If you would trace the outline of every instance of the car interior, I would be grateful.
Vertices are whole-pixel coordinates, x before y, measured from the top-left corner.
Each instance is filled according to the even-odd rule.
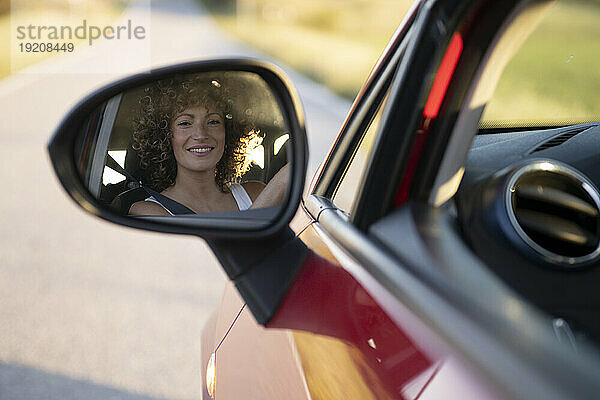
[[[565,33],[560,15],[577,12],[571,2],[559,2],[549,9],[538,26],[506,67],[482,118],[466,160],[463,178],[454,200],[461,233],[466,243],[485,264],[511,288],[553,317],[555,322],[568,331],[569,342],[600,341],[600,292],[597,287],[600,277],[600,173],[598,167],[600,148],[600,116],[597,112],[597,92],[590,62],[594,60],[595,45],[589,36]],[[534,93],[537,101],[523,101],[528,93]],[[581,26],[581,32],[594,28]]]
[[[596,289],[600,276],[600,196],[597,188],[600,183],[600,172],[597,167],[600,129],[595,122],[559,128],[480,135],[476,136],[468,158],[462,183],[455,199],[463,235],[476,254],[500,277],[515,290],[554,317],[564,319],[582,339],[588,334],[596,340],[600,339],[600,292]]]

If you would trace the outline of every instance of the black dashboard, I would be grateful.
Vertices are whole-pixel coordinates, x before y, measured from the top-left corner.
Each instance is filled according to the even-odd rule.
[[[463,236],[476,254],[502,279],[516,291],[553,316],[568,322],[576,332],[600,342],[600,195],[598,191],[600,184],[600,123],[590,123],[552,129],[536,130],[477,135],[468,156],[463,179],[456,197],[456,205]]]

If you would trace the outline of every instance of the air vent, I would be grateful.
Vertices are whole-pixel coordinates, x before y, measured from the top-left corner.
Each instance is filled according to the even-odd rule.
[[[529,152],[530,154],[551,148],[562,144],[578,134],[591,128],[590,126],[585,126],[577,129],[562,133],[556,136],[555,136],[539,145]]]
[[[577,171],[563,164],[547,161],[539,161],[521,168],[510,178],[507,194],[507,205],[513,226],[524,241],[547,261],[567,266],[575,266],[598,257],[600,253],[600,196],[589,180]]]

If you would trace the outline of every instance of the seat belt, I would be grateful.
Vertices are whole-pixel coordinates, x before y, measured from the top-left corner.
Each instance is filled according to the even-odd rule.
[[[134,177],[126,170],[118,164],[110,154],[107,153],[106,166],[125,176],[129,180],[133,182],[137,182],[143,190],[147,192],[149,196],[153,196],[158,201],[174,215],[182,215],[197,214],[187,207],[180,203],[146,186],[139,180]]]

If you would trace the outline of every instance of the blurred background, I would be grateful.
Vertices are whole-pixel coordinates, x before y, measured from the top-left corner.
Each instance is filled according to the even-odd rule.
[[[204,4],[211,11],[222,28],[237,38],[266,53],[271,55],[326,86],[339,95],[351,101],[358,92],[370,70],[400,21],[411,5],[413,1],[363,0],[342,1],[336,0],[227,0],[204,0]],[[600,0],[560,0],[552,5],[541,22],[507,66],[483,118],[483,124],[509,125],[513,126],[539,124],[553,125],[568,122],[597,121],[600,117],[598,110],[598,95],[600,88],[600,23]]]
[[[353,100],[374,64],[412,3],[407,0],[351,0],[347,1],[333,0],[239,0],[233,1],[205,0],[204,4],[216,17],[217,22],[229,33],[268,54],[272,55],[306,75],[324,84],[340,95],[348,99]]]
[[[97,0],[0,0],[0,161],[0,180],[4,188],[0,200],[0,399],[198,399],[202,389],[200,339],[202,327],[219,300],[226,281],[220,267],[202,240],[190,237],[158,234],[123,228],[92,217],[75,206],[60,187],[50,167],[45,145],[66,112],[89,92],[123,76],[166,64],[217,57],[246,56],[268,59],[285,69],[298,89],[306,112],[309,138],[315,149],[311,154],[309,174],[316,169],[332,143],[355,95],[405,12],[394,2],[337,1],[326,0],[321,3],[220,3],[208,4],[193,0],[119,1]],[[146,28],[148,38],[135,44],[150,49],[140,58],[126,41],[97,40],[90,46],[85,39],[73,39],[74,52],[31,53],[19,51],[18,44],[34,40],[17,40],[17,26],[79,27],[85,19],[88,26],[124,25],[129,20]],[[385,24],[370,20],[385,6],[399,13]],[[278,31],[286,34],[285,42],[260,42]],[[372,9],[368,22],[353,19]],[[248,31],[254,32],[252,41],[238,40]],[[371,38],[364,37],[371,28],[378,28]]]
[[[136,1],[82,0],[0,0],[0,149],[2,193],[0,197],[0,399],[199,399],[201,386],[200,329],[218,302],[226,281],[217,262],[201,239],[150,233],[118,227],[85,214],[65,196],[50,168],[45,146],[57,124],[73,105],[90,91],[127,74],[177,62],[227,56],[249,56],[268,59],[285,69],[298,89],[305,108],[311,153],[308,174],[314,171],[332,143],[352,101],[412,2],[407,0],[140,0]],[[600,0],[586,1],[567,0],[556,4],[508,66],[484,118],[491,123],[516,124],[535,120],[551,124],[566,120],[596,120],[600,87]],[[73,53],[30,53],[17,51],[16,26],[79,26],[83,20],[98,26],[125,24],[128,20],[145,25],[149,37],[136,45],[150,49],[143,57],[136,56],[125,42],[99,40],[91,46],[84,40],[73,40]]]
[[[208,10],[223,30],[253,47],[282,61],[308,77],[325,84],[336,93],[350,100],[354,98],[383,49],[412,3],[410,0],[346,0],[289,0],[285,1],[265,0],[190,0],[199,6]],[[113,0],[0,0],[0,32],[2,38],[10,38],[10,26],[32,25],[78,26],[84,18],[90,24],[101,26],[110,25],[128,7],[136,1]],[[11,61],[14,71],[53,55],[46,54],[24,55],[19,52],[11,52],[9,40],[3,40],[0,49],[3,58],[0,67],[0,78],[11,73]]]

